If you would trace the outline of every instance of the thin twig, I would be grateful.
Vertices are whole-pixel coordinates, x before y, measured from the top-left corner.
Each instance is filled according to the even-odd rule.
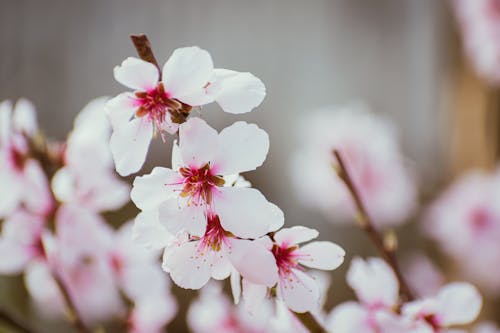
[[[358,221],[360,225],[366,232],[373,242],[385,261],[391,266],[400,284],[400,296],[405,301],[409,301],[414,299],[413,293],[411,291],[402,274],[397,261],[395,253],[395,247],[388,248],[384,243],[383,239],[375,228],[373,223],[369,216],[356,187],[354,184],[342,157],[338,150],[334,150],[333,153],[338,163],[338,167],[337,171],[338,175],[347,187],[354,201],[356,208]]]
[[[145,34],[140,34],[138,35],[131,35],[130,37],[133,43],[140,58],[145,61],[150,62],[158,68],[160,76],[161,81],[161,70],[156,59],[152,50],[150,42],[148,38]]]
[[[2,309],[0,309],[0,320],[16,330],[17,331],[23,333],[34,333],[34,331],[25,325],[16,318]]]
[[[86,326],[72,299],[70,294],[64,282],[61,278],[57,272],[53,272],[52,274],[60,290],[64,300],[68,313],[69,319],[75,329],[79,333],[89,333],[91,332]]]
[[[310,312],[302,313],[293,312],[293,313],[298,320],[312,333],[328,333],[328,331],[323,328],[323,327]]]

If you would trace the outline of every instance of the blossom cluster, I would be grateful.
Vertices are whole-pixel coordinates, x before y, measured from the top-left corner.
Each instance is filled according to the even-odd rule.
[[[208,52],[197,47],[176,49],[161,70],[153,64],[137,58],[127,58],[114,72],[116,80],[135,91],[120,94],[107,103],[107,112],[113,129],[110,144],[117,171],[122,175],[134,174],[143,166],[151,139],[160,136],[165,143],[167,134],[179,134],[172,144],[172,162],[170,167],[155,167],[150,173],[134,178],[131,199],[141,211],[135,220],[134,233],[136,240],[150,248],[163,250],[163,268],[178,286],[189,289],[200,289],[211,279],[222,280],[230,277],[236,302],[241,297],[264,302],[267,296],[274,295],[293,311],[304,312],[315,310],[319,305],[320,295],[318,283],[307,274],[306,268],[333,270],[343,262],[345,251],[333,242],[315,241],[302,246],[298,245],[318,237],[318,231],[304,227],[281,228],[284,224],[284,213],[239,174],[254,170],[263,164],[269,149],[269,138],[267,133],[254,124],[239,121],[218,132],[199,117],[190,117],[190,111],[215,100],[225,112],[237,114],[248,112],[260,104],[265,96],[265,88],[261,80],[251,74],[215,68]]]
[[[111,133],[104,111],[105,98],[99,98],[89,103],[76,118],[73,129],[64,144],[45,140],[38,129],[34,107],[27,100],[20,100],[13,106],[8,100],[0,104],[0,188],[7,190],[1,190],[0,217],[3,221],[0,239],[0,273],[8,275],[23,274],[26,287],[40,311],[48,316],[65,316],[69,299],[85,323],[95,323],[115,317],[127,318],[130,332],[159,332],[173,317],[176,311],[176,304],[170,292],[169,280],[164,277],[157,264],[158,260],[157,253],[147,251],[132,240],[132,223],[127,223],[116,231],[108,225],[102,216],[103,212],[116,210],[129,201],[130,186],[119,179],[114,171],[113,162],[107,143]],[[133,304],[128,310],[126,304]]]
[[[382,259],[372,258],[365,260],[358,258],[354,258],[347,274],[347,282],[354,291],[359,302],[350,301],[339,305],[326,318],[327,326],[332,332],[341,333],[356,333],[360,332],[373,333],[379,332],[390,333],[422,333],[467,332],[454,326],[467,324],[475,320],[479,313],[482,305],[482,299],[476,288],[469,283],[461,282],[450,283],[443,286],[434,294],[409,302],[401,303],[399,296],[399,286],[397,278],[392,270]]]

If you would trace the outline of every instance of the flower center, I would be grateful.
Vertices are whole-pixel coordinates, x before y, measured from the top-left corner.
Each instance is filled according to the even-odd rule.
[[[9,156],[9,160],[13,169],[19,172],[21,172],[24,168],[25,164],[28,159],[28,157],[26,153],[18,149],[13,145],[9,148],[8,152]]]
[[[184,185],[181,194],[182,197],[190,197],[188,204],[192,204],[196,205],[205,204],[210,205],[212,198],[214,189],[218,186],[223,186],[224,182],[223,178],[212,174],[210,168],[209,163],[200,168],[187,168],[183,167],[178,170],[184,178],[183,183]]]
[[[145,92],[136,92],[135,95],[139,104],[139,108],[136,113],[136,117],[147,117],[155,126],[155,130],[160,130],[163,128],[162,124],[168,119],[165,117],[170,117],[170,120],[175,123],[181,123],[185,122],[188,115],[192,108],[192,107],[177,100],[170,98],[168,93],[164,89],[163,83],[160,82],[155,89]]]
[[[223,229],[220,223],[220,219],[219,219],[218,215],[212,215],[207,218],[207,225],[205,233],[201,241],[200,247],[203,249],[210,248],[214,251],[220,251],[222,243],[229,237],[234,237],[231,233]]]
[[[299,247],[295,246],[287,247],[274,244],[272,250],[274,256],[279,270],[279,273],[281,276],[290,274],[292,269],[299,267],[298,262],[298,256],[294,252]]]

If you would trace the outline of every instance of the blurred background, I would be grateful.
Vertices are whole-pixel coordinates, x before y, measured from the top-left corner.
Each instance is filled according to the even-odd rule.
[[[201,116],[220,129],[239,119],[257,123],[269,133],[272,147],[264,166],[247,176],[249,180],[284,211],[287,226],[302,224],[321,230],[321,239],[335,241],[346,249],[349,257],[375,253],[363,234],[354,227],[336,226],[315,210],[304,208],[293,191],[288,175],[290,157],[300,144],[296,131],[298,122],[312,110],[329,105],[340,105],[361,99],[376,112],[392,119],[398,128],[403,152],[416,169],[423,202],[434,197],[437,190],[471,167],[491,168],[494,164],[496,141],[491,119],[488,86],[474,75],[464,60],[451,9],[447,1],[423,0],[319,0],[306,2],[297,0],[211,1],[192,0],[176,1],[89,0],[83,1],[49,0],[0,0],[0,100],[27,97],[38,107],[40,125],[48,136],[63,140],[71,128],[74,117],[89,100],[102,95],[112,96],[124,90],[113,78],[112,68],[128,56],[136,56],[129,34],[146,33],[151,41],[158,61],[162,64],[176,47],[196,45],[209,50],[217,66],[252,72],[266,83],[267,97],[255,112],[239,116],[227,115],[214,105],[204,108]],[[39,323],[43,332],[65,331],[66,326],[37,318],[26,302],[22,284],[16,278],[4,278],[0,284],[2,298],[0,303],[18,313],[31,313],[32,323]],[[434,254],[431,245],[421,237],[415,237],[415,222],[399,228],[401,254],[418,247]],[[344,283],[344,270],[333,272],[334,290],[330,292],[327,309],[352,295]],[[170,152],[163,145],[155,144],[145,172],[155,165],[169,165]],[[181,314],[168,329],[173,332],[184,332],[182,312],[193,293],[178,290],[181,299]],[[131,218],[135,212],[131,207],[124,214]]]

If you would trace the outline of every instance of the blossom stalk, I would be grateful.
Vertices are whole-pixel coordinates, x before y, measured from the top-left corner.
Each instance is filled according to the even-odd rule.
[[[360,226],[369,236],[385,261],[391,266],[400,284],[400,295],[403,299],[403,301],[409,301],[414,300],[414,296],[404,278],[396,258],[394,247],[388,248],[385,243],[382,237],[376,229],[365,207],[357,189],[351,177],[340,152],[334,149],[333,154],[338,164],[336,167],[336,171],[340,179],[344,182],[350,193],[355,204],[357,213],[357,220]]]

